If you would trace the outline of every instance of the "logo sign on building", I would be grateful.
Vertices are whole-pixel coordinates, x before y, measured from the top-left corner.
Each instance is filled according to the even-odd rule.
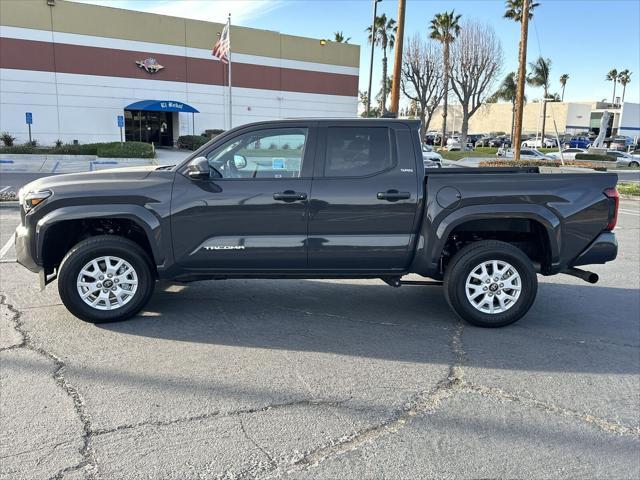
[[[119,116],[121,115],[117,116],[117,123],[119,128],[125,127],[124,126],[124,116]]]
[[[156,73],[165,67],[160,64],[155,58],[150,57],[143,60],[135,61],[138,67],[143,69],[149,73]]]
[[[160,105],[161,109],[171,109],[171,111],[182,110],[184,106],[182,103],[169,101],[170,102],[160,102]]]
[[[26,123],[27,125],[31,125],[33,122],[33,117],[32,112],[25,112],[25,117]]]

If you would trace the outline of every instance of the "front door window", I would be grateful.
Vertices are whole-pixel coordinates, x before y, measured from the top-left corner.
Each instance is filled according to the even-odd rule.
[[[224,178],[252,179],[257,178],[297,178],[301,176],[302,168],[302,160],[304,156],[307,134],[307,128],[284,128],[280,129],[267,129],[244,134],[234,138],[208,154],[209,164]]]

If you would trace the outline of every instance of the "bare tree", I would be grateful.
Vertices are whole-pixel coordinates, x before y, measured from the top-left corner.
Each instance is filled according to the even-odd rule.
[[[456,42],[452,46],[451,87],[460,102],[462,111],[462,122],[460,143],[463,148],[466,144],[469,124],[469,120],[482,105],[501,69],[503,60],[503,50],[500,42],[491,26],[468,20],[462,27],[461,32]]]
[[[424,137],[436,108],[442,100],[444,95],[444,85],[442,71],[443,60],[442,55],[442,47],[435,41],[423,41],[419,35],[415,35],[409,39],[403,55],[401,78],[401,88],[404,95],[416,104],[421,122],[420,139],[424,142]]]

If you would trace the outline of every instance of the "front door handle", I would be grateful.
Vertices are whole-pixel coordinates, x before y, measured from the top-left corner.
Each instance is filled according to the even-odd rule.
[[[388,201],[393,202],[400,200],[411,199],[411,192],[401,192],[397,190],[393,189],[385,192],[378,192],[376,197],[380,200],[384,200]]]
[[[285,190],[287,191],[274,193],[273,196],[274,200],[282,201],[287,202],[301,201],[307,199],[307,194],[303,192],[296,192],[292,190]]]

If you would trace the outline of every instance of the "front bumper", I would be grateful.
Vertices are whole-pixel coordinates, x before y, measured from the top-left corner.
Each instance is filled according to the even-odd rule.
[[[618,247],[614,232],[602,232],[576,259],[570,266],[575,266],[595,264],[603,264],[613,260],[617,257]]]
[[[15,234],[15,246],[17,262],[33,272],[37,273],[41,270],[41,266],[38,265],[32,255],[31,248],[31,239],[29,229],[23,225],[19,225],[16,229]]]

